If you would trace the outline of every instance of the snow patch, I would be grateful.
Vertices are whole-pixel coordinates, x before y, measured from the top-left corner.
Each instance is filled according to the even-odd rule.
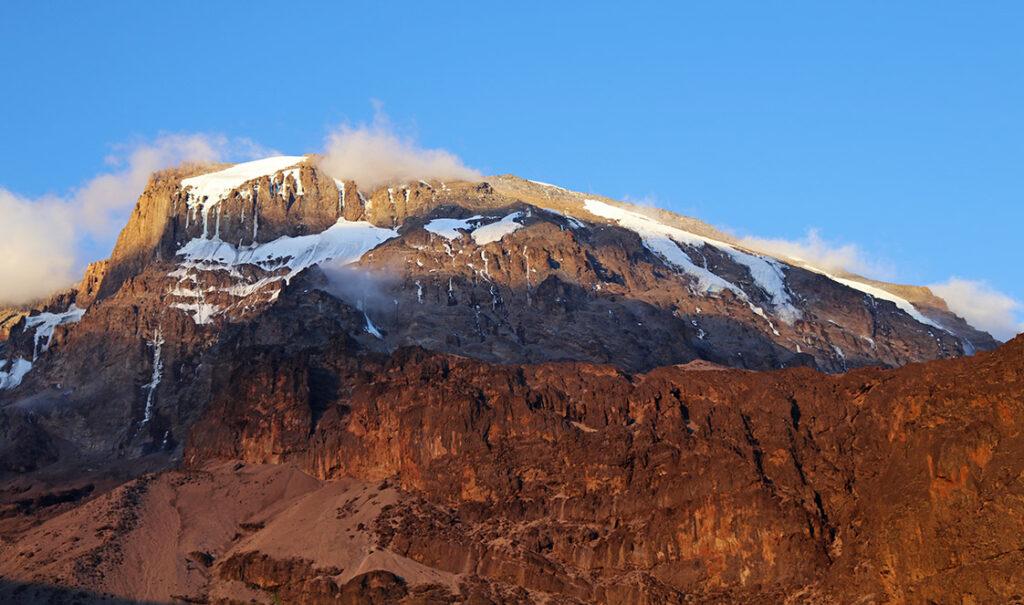
[[[465,219],[457,219],[447,218],[433,219],[424,225],[424,229],[430,232],[450,240],[460,239],[463,235],[462,231],[470,231],[474,228],[471,223],[477,222],[484,219],[478,215]]]
[[[244,247],[237,247],[221,240],[197,238],[191,240],[178,250],[177,255],[183,257],[181,264],[203,270],[229,270],[240,265],[254,265],[266,271],[289,270],[283,277],[286,282],[303,270],[313,265],[332,260],[347,264],[355,261],[380,244],[398,235],[395,230],[376,227],[368,222],[339,219],[335,224],[321,233],[301,236],[282,236],[270,242]]]
[[[374,324],[366,312],[363,312],[366,323],[365,328],[367,332],[379,339],[383,339],[383,336]]]
[[[572,229],[584,229],[585,227],[584,223],[578,219],[563,212],[557,210],[546,208],[541,208],[542,211],[562,218],[567,221]]]
[[[24,377],[32,368],[32,362],[22,358],[15,358],[11,366],[11,370],[3,371],[7,364],[6,360],[0,364],[0,390],[4,390],[13,389],[21,384]]]
[[[514,232],[524,226],[516,220],[522,218],[523,212],[515,212],[504,217],[499,221],[476,228],[471,234],[474,240],[477,245],[484,245],[501,240],[505,236]]]
[[[467,230],[477,245],[484,245],[494,242],[524,226],[516,220],[523,218],[523,212],[516,212],[506,216],[499,220],[480,225],[478,224],[489,219],[478,215],[464,219],[442,218],[431,220],[423,226],[425,230],[450,240],[460,239]]]
[[[33,362],[38,356],[49,348],[55,328],[60,325],[75,323],[81,320],[85,313],[85,309],[78,308],[74,303],[64,313],[45,312],[26,318],[26,328],[35,330],[34,339]]]

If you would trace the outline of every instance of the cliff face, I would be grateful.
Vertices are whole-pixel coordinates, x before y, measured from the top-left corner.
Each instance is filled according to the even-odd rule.
[[[728,586],[741,596],[792,595],[801,589],[844,595],[843,602],[924,602],[954,594],[971,594],[980,602],[1002,602],[1020,591],[1014,571],[1023,565],[1020,474],[1024,471],[1024,443],[1019,436],[1024,410],[1024,340],[1018,339],[997,352],[967,359],[910,366],[897,371],[861,370],[828,379],[807,369],[765,373],[667,366],[636,377],[591,365],[496,366],[411,349],[355,368],[345,352],[330,350],[303,358],[264,350],[259,364],[240,364],[231,372],[231,388],[216,398],[193,432],[185,460],[191,466],[222,457],[256,463],[293,463],[318,478],[352,477],[370,482],[387,479],[430,504],[404,503],[378,519],[381,544],[419,561],[455,573],[469,566],[485,578],[594,602],[658,601],[662,595],[707,594]]]
[[[105,538],[118,549],[137,553],[153,540],[170,542],[169,561],[199,561],[186,576],[166,576],[156,591],[129,565],[117,565],[107,550],[85,544],[65,554],[58,545],[82,531],[65,513],[33,530],[5,552],[4,577],[22,578],[42,560],[52,581],[150,599],[176,594],[205,599],[242,595],[267,603],[285,594],[292,603],[325,603],[351,592],[365,600],[382,591],[392,603],[485,602],[627,603],[930,602],[1011,602],[1021,589],[1017,572],[1024,563],[1020,475],[1024,472],[1024,342],[1020,338],[993,353],[890,370],[866,369],[829,377],[807,369],[753,372],[692,363],[631,376],[606,366],[570,363],[523,366],[497,365],[415,349],[355,356],[352,343],[327,342],[303,350],[252,340],[238,341],[209,407],[194,427],[185,452],[186,467],[139,484],[144,493],[127,505],[117,498],[91,501],[76,518],[88,527],[130,509],[134,524]],[[168,529],[167,517],[201,519],[198,502],[226,519],[213,533]],[[83,576],[68,566],[88,546],[106,571],[100,579]]]

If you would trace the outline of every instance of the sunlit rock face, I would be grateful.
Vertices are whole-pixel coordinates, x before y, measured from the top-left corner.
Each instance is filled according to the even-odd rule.
[[[426,179],[363,190],[343,174],[326,174],[314,156],[287,156],[230,166],[185,166],[153,176],[108,260],[92,265],[79,285],[38,305],[0,312],[0,471],[12,478],[8,532],[51,554],[38,566],[13,553],[5,577],[43,577],[105,593],[117,583],[131,598],[165,600],[176,594],[213,601],[243,592],[257,601],[284,594],[296,602],[372,597],[389,602],[682,602],[688,593],[743,602],[776,602],[806,591],[905,601],[974,579],[975,562],[998,577],[1005,561],[986,543],[953,560],[991,519],[972,520],[1001,477],[1012,476],[1020,398],[1020,342],[984,355],[998,343],[954,315],[928,289],[885,284],[755,252],[697,220],[505,175],[473,182]],[[140,578],[81,574],[68,557],[92,556],[115,576],[114,553],[143,547],[135,531],[159,533],[167,518],[153,508],[174,499],[223,505],[221,527],[247,525],[245,532],[215,530],[172,556],[188,571],[145,593]],[[334,509],[335,537],[353,555],[341,559],[298,539],[290,551],[282,536],[302,533],[285,511],[306,493],[318,515]],[[133,521],[89,529],[100,541],[65,550],[28,526],[50,518],[49,535],[73,536],[84,523],[124,514]],[[284,499],[266,517],[227,501],[218,483],[236,486],[258,501]],[[296,491],[268,487],[286,475]],[[344,503],[335,503],[339,481],[348,481]],[[162,474],[110,489],[151,470]],[[992,581],[979,595],[1004,595]],[[264,470],[235,468],[236,459]]]

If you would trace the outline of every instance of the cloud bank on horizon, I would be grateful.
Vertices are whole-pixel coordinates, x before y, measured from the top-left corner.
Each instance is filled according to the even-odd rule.
[[[184,162],[214,162],[226,159],[246,159],[275,154],[247,139],[229,139],[215,134],[162,135],[153,141],[120,148],[122,153],[107,159],[113,170],[96,176],[64,196],[46,196],[31,200],[0,187],[0,256],[0,305],[25,304],[76,283],[87,260],[82,258],[80,244],[86,237],[110,247],[153,172]],[[413,138],[399,135],[379,110],[371,125],[341,126],[327,136],[320,167],[335,178],[355,181],[367,188],[421,179],[472,180],[483,176],[447,150],[421,148]],[[1024,331],[1024,305],[983,282],[954,277],[929,287],[947,302],[949,309],[1002,341]],[[880,279],[894,279],[893,265],[869,257],[858,245],[829,243],[814,229],[798,240],[752,237],[738,238],[741,244],[759,252],[801,260],[828,271],[853,273]]]

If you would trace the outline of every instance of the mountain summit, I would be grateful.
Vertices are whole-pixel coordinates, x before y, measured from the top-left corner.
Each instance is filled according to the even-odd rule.
[[[80,285],[35,308],[0,312],[0,468],[13,483],[7,534],[21,536],[6,560],[6,577],[38,577],[91,590],[152,599],[287,598],[313,604],[343,595],[389,602],[679,602],[685,592],[712,595],[726,585],[769,602],[834,572],[835,586],[856,586],[851,552],[877,564],[872,578],[884,576],[885,549],[859,539],[856,528],[897,513],[883,505],[859,509],[858,485],[878,494],[900,481],[864,470],[891,457],[916,461],[934,443],[911,428],[915,418],[939,422],[918,367],[886,371],[920,361],[963,378],[980,371],[997,397],[999,367],[1019,377],[1019,341],[988,355],[999,343],[949,311],[927,288],[888,284],[758,252],[694,219],[502,174],[476,182],[421,180],[370,189],[321,169],[315,156],[282,156],[234,165],[188,165],[153,175],[107,261],[92,265]],[[182,528],[155,585],[126,572],[113,583],[76,567],[73,557],[91,557],[104,570],[150,541],[169,540],[160,523],[180,523],[221,487],[241,496],[209,529]],[[1004,429],[985,425],[965,453],[927,453],[935,497],[969,487],[967,457],[985,468]],[[325,557],[315,540],[284,540],[311,519],[331,514],[342,550]],[[85,523],[91,536],[65,553],[55,540]],[[901,574],[923,574],[946,563],[924,560]],[[129,515],[107,529],[87,524],[104,516]],[[155,498],[178,502],[176,512],[154,512]],[[888,416],[856,411],[873,397]],[[757,536],[744,522],[764,521]]]
[[[836,275],[802,262],[754,252],[700,221],[505,175],[474,182],[414,181],[364,191],[354,182],[326,175],[314,156],[279,156],[235,165],[182,167],[153,175],[108,260],[93,265],[78,288],[57,295],[41,309],[9,314],[6,341],[0,344],[0,394],[8,401],[30,401],[38,430],[80,453],[132,457],[157,451],[178,458],[191,421],[205,408],[219,377],[214,368],[235,356],[238,346],[283,343],[294,350],[341,340],[362,352],[388,353],[410,346],[497,363],[582,362],[609,364],[631,373],[701,360],[729,367],[760,370],[803,366],[834,373],[864,366],[890,367],[993,349],[997,343],[948,311],[943,302],[926,289],[875,282],[853,275]]]

